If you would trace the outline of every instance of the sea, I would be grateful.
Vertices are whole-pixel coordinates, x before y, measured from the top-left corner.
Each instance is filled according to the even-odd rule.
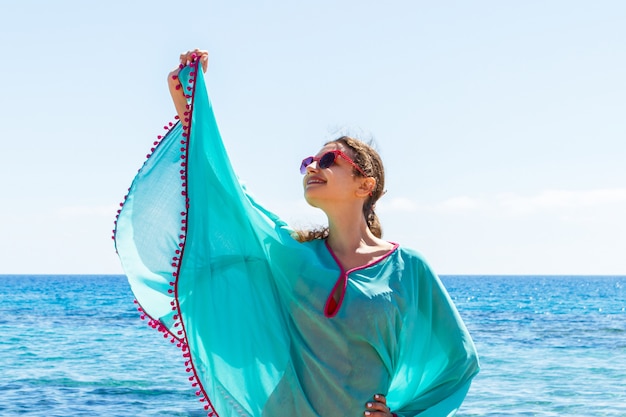
[[[0,275],[0,416],[206,416],[188,380],[180,350],[141,320],[125,277],[108,275]],[[573,417],[626,416],[626,276],[481,276],[441,276],[474,340],[480,356],[481,371],[475,379],[458,416],[568,416]]]

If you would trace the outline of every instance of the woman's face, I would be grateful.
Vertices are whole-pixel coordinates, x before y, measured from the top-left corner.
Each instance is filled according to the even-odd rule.
[[[355,192],[358,187],[359,183],[358,179],[362,178],[354,174],[354,169],[350,162],[338,155],[335,155],[334,162],[326,168],[321,168],[319,159],[328,152],[335,151],[341,151],[348,157],[352,158],[351,151],[340,143],[333,142],[324,146],[315,156],[315,160],[306,166],[306,170],[303,179],[304,195],[307,202],[311,205],[315,207],[323,208],[325,202],[332,202],[337,203],[357,198]]]

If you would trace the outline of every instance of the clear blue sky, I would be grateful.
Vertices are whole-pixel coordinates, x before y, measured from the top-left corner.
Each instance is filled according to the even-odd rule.
[[[0,229],[0,273],[122,273],[110,238],[116,209],[155,138],[174,114],[164,79],[182,51],[199,46],[211,53],[207,83],[225,141],[237,171],[260,200],[296,226],[324,220],[303,202],[298,163],[340,132],[375,140],[386,164],[388,194],[378,203],[386,238],[420,250],[440,274],[626,274],[626,2],[620,1],[376,1],[189,1],[183,2],[110,0],[105,2],[21,0],[0,5],[1,100]]]

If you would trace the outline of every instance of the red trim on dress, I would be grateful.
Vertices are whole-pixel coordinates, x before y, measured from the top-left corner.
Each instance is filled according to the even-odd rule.
[[[389,242],[394,246],[387,253],[380,258],[361,266],[355,267],[346,271],[326,240],[325,243],[327,249],[340,269],[340,275],[332,289],[329,296],[326,301],[324,309],[324,315],[328,318],[335,317],[342,305],[344,299],[348,281],[348,275],[352,272],[370,267],[384,260],[394,253],[399,246],[397,243]],[[334,298],[334,294],[341,285],[341,290],[338,303]]]

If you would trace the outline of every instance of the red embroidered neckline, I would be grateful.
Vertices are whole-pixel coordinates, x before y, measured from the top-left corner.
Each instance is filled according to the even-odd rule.
[[[347,286],[348,278],[349,274],[355,271],[365,269],[381,262],[386,259],[397,250],[399,244],[391,242],[393,246],[387,253],[380,258],[363,265],[346,270],[343,267],[327,241],[324,242],[327,249],[340,269],[340,275],[332,289],[326,301],[324,309],[324,313],[327,318],[333,318],[339,311],[343,302]],[[339,289],[340,291],[339,301],[335,301],[334,296],[335,292]]]

